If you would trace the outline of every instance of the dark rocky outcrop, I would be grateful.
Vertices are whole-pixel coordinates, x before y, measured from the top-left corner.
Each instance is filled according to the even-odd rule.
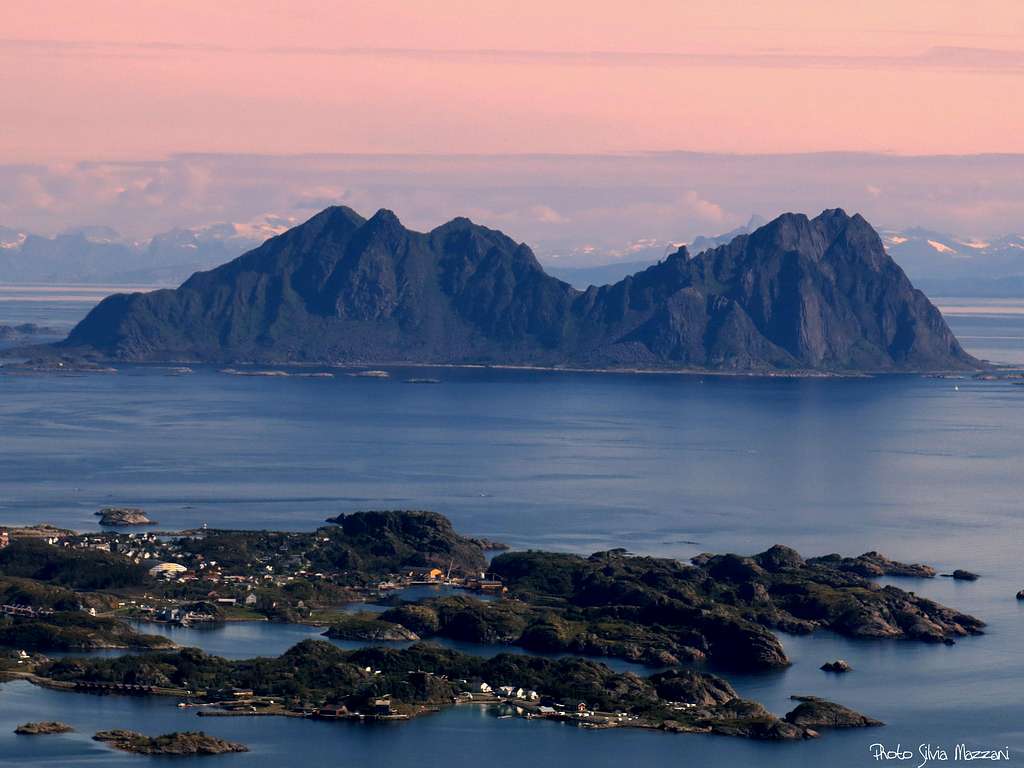
[[[413,631],[400,624],[378,621],[375,614],[358,614],[349,616],[342,616],[334,620],[324,635],[331,638],[354,641],[386,642],[405,641],[415,641],[421,638]]]
[[[72,726],[61,722],[53,721],[42,721],[40,722],[30,722],[20,725],[15,728],[14,733],[20,735],[40,735],[61,734],[71,732],[74,730]]]
[[[156,525],[156,521],[150,520],[142,508],[122,507],[105,507],[95,513],[100,519],[99,524],[105,526],[127,526]]]
[[[696,723],[707,727],[709,732],[721,735],[736,736],[760,740],[790,740],[811,738],[817,735],[814,731],[797,724],[776,717],[760,704],[756,702],[739,698],[734,698],[721,705],[699,713]]]
[[[829,209],[812,220],[801,214],[785,214],[757,230],[692,258],[684,248],[655,265],[612,285],[579,291],[546,274],[528,247],[461,217],[426,233],[410,232],[391,211],[380,210],[368,221],[346,207],[333,207],[214,271],[196,273],[178,289],[110,296],[98,305],[57,348],[124,360],[172,360],[375,363],[393,362],[712,369],[731,371],[874,371],[970,369],[980,364],[963,351],[938,311],[889,257],[873,228],[861,216]]]
[[[70,611],[50,613],[31,618],[13,618],[0,624],[0,645],[44,652],[59,651],[76,651],[123,648],[142,649],[157,649],[173,647],[174,642],[163,636],[146,634],[135,631],[132,627],[114,618],[91,616],[85,612]]]
[[[879,586],[870,580],[883,574],[931,578],[936,572],[928,566],[899,563],[876,552],[870,552],[855,558],[845,558],[835,555],[808,559],[801,567],[791,553],[785,565],[773,565],[774,571],[763,569],[757,563],[779,561],[777,548],[750,558],[740,558],[734,555],[704,556],[699,562],[699,567],[717,580],[725,568],[735,586],[728,589],[728,580],[714,589],[720,602],[733,602],[743,607],[743,613],[761,623],[785,631],[799,633],[825,628],[853,637],[902,638],[933,642],[951,641],[957,637],[981,633],[984,623],[977,619],[893,586]],[[731,599],[723,587],[735,593]]]
[[[853,670],[852,666],[845,659],[839,659],[829,662],[827,662],[820,667],[821,670],[829,672],[840,673],[845,673]]]
[[[955,580],[970,581],[975,581],[979,578],[978,574],[962,569],[955,569],[951,574],[941,574],[945,577],[951,578]]]
[[[152,737],[133,731],[121,729],[99,731],[93,736],[93,740],[105,742],[118,749],[139,754],[175,756],[192,756],[247,752],[248,748],[242,744],[228,741],[199,732],[178,732]]]
[[[894,561],[875,551],[871,551],[854,558],[842,557],[836,553],[812,559],[808,562],[813,565],[823,565],[839,570],[851,572],[869,578],[875,578],[885,576],[892,576],[912,578],[932,578],[936,576],[936,570],[929,566],[921,564],[910,564]]]
[[[890,569],[926,574],[927,566],[906,566],[874,553],[866,560],[834,556],[806,560],[793,550],[779,546],[751,557],[706,554],[694,558],[693,568],[668,559],[632,556],[621,550],[597,553],[589,557],[532,551],[503,554],[492,560],[491,568],[517,600],[499,608],[460,598],[386,612],[381,618],[414,627],[423,637],[432,634],[451,636],[450,627],[471,628],[474,637],[458,637],[485,642],[514,642],[533,650],[615,656],[653,664],[654,652],[693,662],[705,659],[726,667],[753,670],[780,668],[790,663],[774,630],[803,634],[825,628],[851,637],[911,639],[928,642],[943,642],[982,631],[984,622],[892,586],[881,587],[857,571],[866,562],[872,563],[871,574]]]
[[[809,696],[792,696],[791,699],[801,702],[797,707],[785,715],[785,720],[790,723],[807,728],[842,728],[883,726],[882,722],[854,711],[844,706],[815,697]]]
[[[654,685],[658,695],[663,699],[706,707],[721,705],[739,697],[734,688],[725,680],[715,675],[688,670],[679,669],[660,673],[651,677],[650,681]]]
[[[432,511],[404,511],[388,510],[359,512],[339,515],[326,520],[341,529],[336,532],[326,529],[330,542],[331,558],[336,566],[350,569],[371,570],[375,568],[393,571],[402,566],[424,567],[432,566],[476,576],[486,568],[486,558],[481,541],[461,536],[455,531],[450,521],[442,515]]]

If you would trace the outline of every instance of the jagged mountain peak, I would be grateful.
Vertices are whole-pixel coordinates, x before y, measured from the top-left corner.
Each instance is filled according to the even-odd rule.
[[[376,211],[370,219],[366,220],[366,224],[374,228],[404,228],[397,215],[389,209],[381,208]]]

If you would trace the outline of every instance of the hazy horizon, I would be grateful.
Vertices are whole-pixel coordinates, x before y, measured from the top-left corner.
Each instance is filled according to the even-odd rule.
[[[47,236],[88,224],[110,226],[130,238],[144,239],[176,227],[197,227],[225,221],[241,224],[258,239],[302,221],[328,205],[347,205],[367,216],[380,208],[393,209],[408,227],[426,231],[456,216],[466,216],[529,244],[541,257],[585,263],[623,258],[646,243],[688,242],[698,235],[716,235],[742,225],[755,213],[769,219],[788,210],[814,215],[827,207],[862,213],[877,229],[921,227],[966,237],[992,237],[1024,230],[1024,155],[900,156],[865,153],[815,153],[776,155],[737,155],[683,152],[610,155],[236,155],[174,155],[162,160],[78,163],[67,165],[0,165],[0,225]]]
[[[995,237],[1024,228],[1024,101],[1014,98],[1024,76],[1024,15],[1013,0],[981,0],[968,15],[959,2],[867,0],[853,8],[794,0],[775,2],[653,0],[640,8],[585,2],[410,0],[385,12],[367,0],[304,3],[300,9],[274,2],[174,3],[47,0],[17,5],[0,36],[0,97],[8,108],[0,138],[0,225],[49,236],[73,227],[102,225],[141,240],[166,230],[230,222],[261,237],[303,220],[329,204],[346,204],[365,215],[389,207],[411,228],[425,230],[462,215],[528,243],[542,258],[576,262],[628,258],[633,249],[730,231],[750,218],[839,207],[862,214],[879,229],[921,227],[969,238]]]

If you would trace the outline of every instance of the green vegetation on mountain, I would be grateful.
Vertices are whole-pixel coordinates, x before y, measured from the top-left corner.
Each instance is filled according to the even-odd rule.
[[[145,582],[147,574],[146,568],[131,563],[124,558],[112,553],[91,549],[75,549],[53,546],[39,540],[17,539],[7,547],[0,550],[0,575],[26,578],[80,590],[107,590],[139,586]]]
[[[156,649],[173,646],[172,642],[165,637],[140,633],[121,621],[107,617],[96,617],[80,611],[60,612],[34,618],[0,617],[0,645],[32,651],[75,651],[113,648]]]

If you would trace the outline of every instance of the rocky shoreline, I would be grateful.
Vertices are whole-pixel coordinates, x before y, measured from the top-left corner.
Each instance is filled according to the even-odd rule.
[[[711,661],[721,667],[745,671],[780,669],[790,664],[775,631],[804,634],[827,629],[849,637],[952,643],[958,638],[982,633],[985,622],[893,586],[879,586],[872,578],[895,575],[911,578],[933,578],[936,572],[928,566],[895,562],[873,551],[852,559],[833,555],[805,560],[792,549],[776,546],[755,556],[700,555],[690,567],[672,560],[628,555],[619,549],[586,557],[544,552],[514,552],[500,555],[491,561],[491,574],[500,580],[511,599],[485,602],[466,596],[448,596],[395,605],[382,612],[339,618],[329,636],[357,639],[392,636],[395,640],[438,637],[465,642],[518,645],[534,652],[616,657],[654,667]]]

